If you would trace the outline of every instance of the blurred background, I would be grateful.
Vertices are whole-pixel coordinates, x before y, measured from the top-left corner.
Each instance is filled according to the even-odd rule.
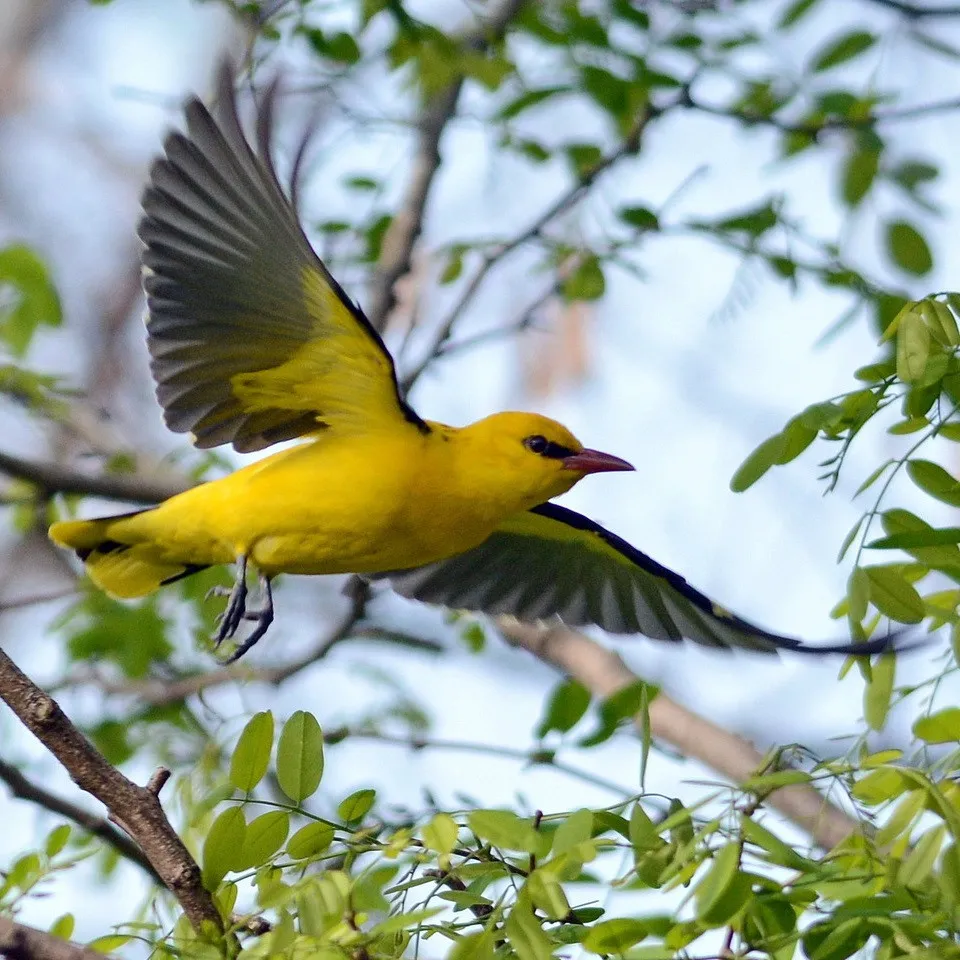
[[[517,71],[501,78],[497,55],[477,56],[444,131],[410,271],[401,281],[384,332],[403,375],[420,371],[410,397],[421,416],[460,425],[499,409],[534,409],[564,421],[584,443],[630,459],[637,473],[590,478],[562,501],[601,522],[734,611],[767,627],[813,641],[844,637],[846,621],[830,619],[850,569],[835,561],[842,540],[875,495],[852,496],[874,465],[903,450],[905,440],[873,429],[852,447],[835,490],[826,498],[817,463],[835,452],[819,444],[742,495],[730,492],[730,478],[749,452],[804,407],[854,388],[852,370],[872,359],[890,298],[956,288],[960,121],[960,18],[880,0],[719,2],[545,3],[510,26],[504,47]],[[316,247],[352,296],[367,305],[394,213],[405,204],[420,163],[422,98],[445,83],[443,45],[415,63],[395,43],[401,13],[440,31],[472,31],[498,10],[491,2],[218,4],[167,0],[6,0],[0,9],[0,245],[26,244],[40,256],[62,301],[62,325],[38,328],[25,359],[56,412],[5,381],[0,399],[0,452],[94,474],[106,468],[162,480],[214,475],[245,461],[227,450],[203,456],[163,427],[147,365],[137,256],[138,198],[150,164],[188,93],[208,94],[219,58],[252,59],[256,87],[282,71],[277,163],[285,176],[302,130],[314,116],[318,127],[305,162],[300,210]],[[46,547],[37,513],[21,508],[21,481],[9,480],[0,552],[0,643],[31,676],[58,691],[63,707],[141,782],[159,762],[205,764],[253,710],[312,710],[325,726],[528,751],[556,673],[488,628],[377,593],[366,621],[385,636],[349,639],[281,685],[231,683],[189,699],[189,719],[139,699],[132,683],[215,667],[211,654],[197,645],[199,597],[174,590],[146,606],[160,628],[110,610],[109,639],[96,634],[94,605],[69,559]],[[718,654],[635,639],[604,638],[637,674],[696,712],[758,744],[802,742],[819,755],[842,750],[863,712],[857,671],[837,682],[838,661]],[[325,785],[333,797],[373,784],[396,806],[454,803],[458,796],[547,810],[608,803],[639,788],[638,744],[624,734],[575,759],[585,778],[465,749],[421,749],[352,737],[331,748]],[[332,631],[348,606],[338,579],[285,578],[278,592],[279,622],[248,658],[255,666],[293,661]],[[24,909],[25,922],[47,922],[70,907],[83,937],[144,896],[139,872],[97,859]],[[1,793],[0,863],[50,827],[51,815]],[[68,793],[70,785],[33,741],[3,712],[0,756]],[[684,798],[709,769],[656,750],[646,773],[647,790]],[[643,91],[660,111],[629,148],[636,82],[619,80],[642,54],[648,75]],[[911,488],[894,486],[891,500],[938,519],[938,508]],[[931,651],[901,659],[898,683],[927,676]],[[906,743],[910,720],[894,711],[876,745]],[[505,256],[499,247],[524,234],[565,196],[561,211]],[[253,17],[269,23],[274,35],[252,46]],[[89,517],[117,505],[87,498],[79,509]],[[948,678],[938,693],[948,703],[959,691]],[[887,119],[858,127],[865,110]],[[590,31],[603,24],[606,48]]]

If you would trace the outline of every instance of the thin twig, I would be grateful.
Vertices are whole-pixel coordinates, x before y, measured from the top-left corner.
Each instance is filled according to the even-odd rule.
[[[396,302],[395,283],[410,271],[414,247],[421,232],[429,193],[441,164],[439,144],[446,127],[455,114],[465,78],[461,74],[426,104],[417,122],[419,134],[410,181],[404,193],[404,199],[384,237],[380,258],[371,285],[367,316],[375,329],[382,330]],[[463,48],[482,51],[501,38],[524,4],[526,0],[502,0],[500,6],[478,27],[462,39]]]
[[[324,741],[333,744],[347,740],[365,740],[407,747],[416,751],[428,749],[474,753],[515,760],[534,766],[538,765],[552,768],[562,773],[623,797],[633,796],[635,792],[620,784],[558,760],[551,750],[541,749],[524,750],[516,748],[476,742],[418,736],[405,736],[388,734],[377,731],[342,727],[325,731]]]
[[[936,6],[920,6],[901,0],[869,0],[874,4],[896,11],[911,20],[917,20],[956,17],[960,16],[960,5],[952,4]]]
[[[202,885],[200,869],[168,820],[156,794],[128,779],[107,761],[69,720],[55,701],[40,689],[0,649],[0,696],[20,720],[57,759],[80,787],[105,805],[111,817],[121,822],[140,847],[166,886],[176,898],[195,929],[222,932],[223,926],[219,911],[210,894]]]
[[[519,233],[486,253],[482,261],[456,302],[438,328],[431,346],[423,360],[403,377],[401,383],[404,390],[409,390],[439,353],[443,352],[455,326],[470,305],[490,271],[518,248],[539,237],[548,225],[572,207],[589,189],[599,176],[623,158],[637,153],[644,130],[651,120],[668,109],[648,107],[638,118],[630,132],[618,146],[581,175],[577,181],[557,198]]]
[[[877,111],[860,118],[832,117],[818,122],[792,123],[780,119],[772,114],[758,114],[703,102],[688,95],[681,101],[683,107],[716,116],[736,120],[747,125],[772,127],[784,133],[808,135],[813,137],[829,131],[870,129],[881,124],[921,118],[927,116],[960,110],[960,98],[955,97],[916,106]]]
[[[138,846],[129,837],[113,828],[105,819],[70,802],[31,781],[16,767],[0,759],[0,781],[6,783],[14,797],[30,802],[70,820],[115,849],[121,856],[140,867],[158,884],[163,884],[162,879]]]

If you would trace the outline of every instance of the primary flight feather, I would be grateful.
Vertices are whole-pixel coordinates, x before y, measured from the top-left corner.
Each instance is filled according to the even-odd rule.
[[[377,332],[317,258],[276,175],[270,155],[273,90],[264,98],[252,147],[239,121],[231,69],[223,67],[213,110],[194,98],[186,107],[186,133],[170,133],[144,193],[140,227],[147,302],[147,336],[158,397],[171,430],[190,433],[200,448],[228,444],[245,453],[299,437],[303,442],[141,512],[99,519],[59,522],[50,528],[52,540],[77,552],[95,583],[116,597],[139,597],[210,565],[236,563],[238,574],[214,640],[235,636],[245,619],[255,624],[231,657],[237,658],[263,635],[274,617],[270,580],[278,574],[353,574],[388,578],[399,593],[428,602],[527,619],[560,618],[567,623],[673,641],[685,638],[711,647],[872,654],[891,648],[890,637],[855,645],[811,646],[761,629],[730,613],[612,533],[577,513],[548,502],[591,473],[634,469],[618,457],[585,448],[565,427],[540,415],[499,413],[461,429],[423,420],[405,403],[392,360]],[[260,584],[259,606],[248,605],[247,568],[254,568]]]

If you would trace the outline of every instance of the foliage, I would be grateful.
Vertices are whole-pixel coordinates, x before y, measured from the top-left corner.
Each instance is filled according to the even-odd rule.
[[[359,615],[328,633],[298,661],[231,674],[212,668],[207,642],[216,609],[203,600],[224,574],[206,571],[143,603],[119,603],[82,586],[49,632],[64,648],[65,667],[50,685],[68,696],[93,685],[96,710],[82,693],[72,702],[92,743],[114,764],[166,764],[176,775],[165,799],[245,957],[450,957],[454,960],[539,960],[576,951],[646,960],[679,956],[835,960],[853,956],[957,958],[960,915],[960,711],[937,697],[960,652],[960,532],[939,505],[960,506],[951,455],[960,438],[960,295],[910,289],[933,270],[937,254],[927,235],[941,170],[897,133],[897,122],[949,105],[906,106],[898,75],[882,69],[882,53],[895,39],[912,57],[960,58],[919,14],[904,21],[893,39],[876,26],[838,26],[822,0],[718,5],[552,0],[518,5],[499,33],[488,24],[456,31],[395,0],[272,3],[229,3],[259,31],[257,81],[290,45],[309,61],[317,86],[361,131],[375,122],[424,131],[423,118],[462,84],[471,117],[512,164],[562,171],[565,182],[555,201],[521,231],[479,236],[471,225],[429,252],[429,274],[454,305],[426,321],[424,366],[487,335],[523,330],[545,304],[602,300],[615,277],[642,278],[648,250],[678,237],[706,241],[799,293],[813,284],[844,296],[834,330],[865,317],[881,338],[881,355],[854,372],[858,387],[807,407],[748,456],[731,483],[741,491],[817,443],[828,445],[821,481],[838,490],[852,444],[887,418],[905,451],[869,473],[855,494],[873,498],[839,550],[851,568],[848,590],[834,612],[864,638],[888,622],[950,628],[952,643],[932,677],[911,687],[897,686],[893,659],[863,665],[865,729],[833,757],[813,756],[801,747],[778,749],[743,785],[702,785],[695,802],[648,791],[649,715],[660,691],[641,680],[600,701],[571,678],[551,692],[529,745],[497,747],[435,740],[424,703],[436,690],[411,693],[374,667],[365,676],[383,694],[376,710],[331,726],[304,709],[260,711],[238,728],[207,695],[246,676],[275,686],[321,662],[334,645],[374,633]],[[676,202],[595,189],[608,169],[657,148],[646,140],[658,123],[710,117],[775,143],[783,166],[815,155],[831,162],[839,211],[876,242],[875,276],[844,233],[824,238],[807,230],[803,198],[788,189],[690,214]],[[615,804],[587,809],[484,809],[464,797],[456,807],[427,799],[408,810],[364,783],[342,796],[328,786],[340,742],[363,739],[429,749],[486,750],[577,778],[617,795]],[[42,257],[16,243],[0,251],[0,394],[49,426],[63,425],[72,399],[58,378],[33,368],[38,338],[59,336],[61,304]],[[310,223],[335,273],[352,282],[376,274],[397,223],[397,192],[386,171],[339,170],[351,213]],[[57,824],[38,850],[25,850],[0,874],[0,911],[11,913],[56,889],[63,873],[94,857],[107,882],[123,852],[74,825]],[[127,952],[140,943],[161,956],[209,957],[238,952],[237,942],[194,931],[170,896],[153,889],[142,913],[94,942],[98,950]],[[861,828],[826,852],[797,840],[770,809],[770,793],[787,786],[810,786],[846,802]],[[486,280],[521,249],[544,292],[487,331],[465,337],[461,318]],[[12,527],[26,533],[79,506],[79,497],[42,480],[20,479],[4,488]],[[576,759],[630,733],[639,720],[638,784],[627,787],[579,768]],[[868,732],[882,730],[894,703],[913,711],[913,745],[876,752]],[[366,113],[357,89],[386,84],[404,108],[396,118]],[[143,450],[114,449],[102,456],[103,476],[127,474],[143,459]],[[932,497],[924,517],[892,503],[897,480]],[[483,653],[485,629],[474,621],[451,617],[467,649]],[[183,479],[197,480],[224,463],[207,455],[184,466]],[[374,636],[401,649],[428,645],[389,627]],[[60,937],[74,935],[75,919],[65,912],[49,928]],[[784,68],[783,48],[804,51],[800,70]],[[821,39],[808,50],[798,38],[814,23]],[[566,217],[579,203],[591,217]]]

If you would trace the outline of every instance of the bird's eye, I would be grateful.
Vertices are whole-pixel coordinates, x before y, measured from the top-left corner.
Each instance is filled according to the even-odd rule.
[[[543,454],[547,449],[549,444],[546,438],[541,435],[534,435],[524,439],[523,444],[527,449],[536,454]]]

